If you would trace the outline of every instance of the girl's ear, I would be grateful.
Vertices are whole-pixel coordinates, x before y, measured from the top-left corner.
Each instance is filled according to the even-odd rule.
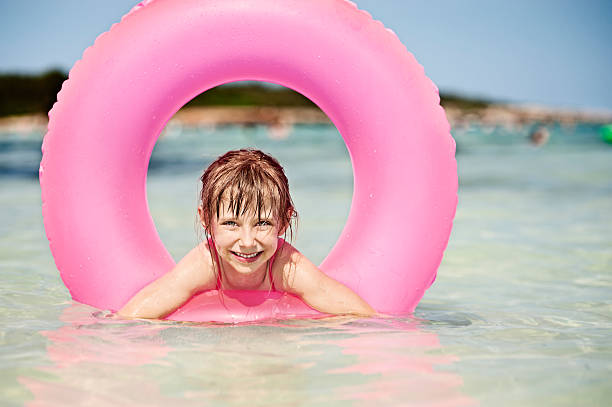
[[[280,237],[284,236],[288,227],[289,227],[289,223],[288,223],[281,229],[279,229],[278,236]],[[289,208],[287,218],[289,220],[292,218],[293,214],[293,210]]]
[[[202,205],[198,206],[198,217],[202,225],[206,230],[206,225],[204,222],[204,213]]]

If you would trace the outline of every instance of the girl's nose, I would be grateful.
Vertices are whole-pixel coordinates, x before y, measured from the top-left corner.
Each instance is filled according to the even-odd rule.
[[[243,246],[245,246],[250,247],[255,245],[255,232],[252,228],[248,227],[243,227],[241,228],[240,237],[240,241],[239,243]]]

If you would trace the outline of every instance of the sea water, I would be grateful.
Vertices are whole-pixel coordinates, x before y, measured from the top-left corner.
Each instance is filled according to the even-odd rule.
[[[458,144],[459,202],[451,238],[436,281],[413,314],[391,319],[342,318],[313,321],[289,321],[250,325],[208,325],[114,320],[107,312],[72,302],[54,265],[42,225],[40,191],[36,177],[42,134],[0,134],[0,404],[8,406],[124,405],[251,406],[474,406],[610,406],[612,391],[612,146],[599,141],[597,126],[584,124],[571,127],[549,125],[550,143],[538,148],[529,144],[526,137],[535,125],[510,128],[473,125],[452,130]],[[168,128],[155,147],[147,179],[148,202],[160,236],[176,260],[198,242],[195,214],[198,176],[205,165],[228,149],[249,146],[269,151],[285,165],[301,220],[295,244],[315,262],[322,261],[339,235],[348,215],[352,193],[352,169],[345,145],[334,126],[302,125],[291,128],[239,127]]]

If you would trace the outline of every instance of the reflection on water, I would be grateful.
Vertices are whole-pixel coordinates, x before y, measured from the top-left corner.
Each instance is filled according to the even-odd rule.
[[[32,393],[33,399],[26,406],[94,405],[99,406],[134,405],[224,405],[233,406],[256,405],[377,405],[460,406],[475,405],[474,401],[461,393],[462,380],[458,375],[436,368],[456,362],[457,358],[445,352],[436,334],[422,330],[420,321],[412,318],[381,320],[359,320],[343,318],[315,321],[282,321],[238,326],[142,322],[111,319],[89,307],[75,304],[66,308],[60,318],[64,325],[56,329],[39,332],[47,339],[45,362],[30,374],[18,376],[18,381]]]
[[[161,325],[118,322],[94,317],[92,313],[93,309],[83,305],[74,305],[65,309],[59,319],[66,324],[57,329],[39,332],[47,339],[46,356],[48,363],[37,368],[35,373],[30,376],[19,376],[18,381],[29,389],[35,399],[27,402],[28,406],[105,405],[145,405],[151,403],[161,405],[177,399],[161,395],[159,387],[142,374],[143,367],[153,365],[167,354],[168,350],[159,334],[165,327]]]

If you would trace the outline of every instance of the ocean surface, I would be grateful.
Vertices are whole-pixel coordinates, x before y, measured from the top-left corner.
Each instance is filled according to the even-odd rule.
[[[272,322],[258,325],[205,325],[115,320],[105,311],[73,303],[57,272],[45,238],[37,173],[42,134],[0,134],[0,402],[4,406],[129,405],[248,406],[608,406],[612,398],[612,146],[600,140],[597,125],[547,126],[552,138],[541,148],[529,144],[527,136],[535,125],[510,128],[473,125],[452,130],[458,144],[459,203],[451,238],[436,281],[413,314],[391,319],[338,318],[329,320]],[[228,149],[251,146],[270,152],[285,165],[301,220],[295,244],[316,263],[324,258],[339,235],[348,214],[352,192],[352,170],[346,147],[334,126],[315,125],[268,129],[264,127],[183,128],[173,125],[157,143],[150,165],[147,187],[150,208],[163,242],[177,260],[199,241],[195,219],[197,179],[205,165]]]

